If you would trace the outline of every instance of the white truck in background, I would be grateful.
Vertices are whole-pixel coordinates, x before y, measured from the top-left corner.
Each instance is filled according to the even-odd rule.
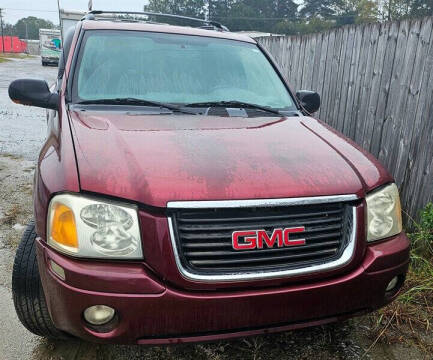
[[[49,64],[58,65],[62,44],[61,38],[61,34],[60,30],[56,29],[39,29],[40,50],[42,65],[45,66]]]
[[[62,38],[62,40],[66,33],[66,32],[85,16],[86,12],[82,11],[72,10],[60,9],[59,11],[60,29],[61,27]]]
[[[77,10],[69,10],[60,8],[59,11],[59,16],[61,33],[63,39],[67,32],[70,28],[75,26],[77,22],[83,19],[83,17],[89,12]],[[114,19],[118,16],[116,14],[107,14],[99,15],[95,15],[96,18]]]

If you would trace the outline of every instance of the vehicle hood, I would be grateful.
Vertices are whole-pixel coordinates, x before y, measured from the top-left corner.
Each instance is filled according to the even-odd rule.
[[[112,112],[80,111],[70,111],[71,126],[74,140],[81,190],[136,201],[150,206],[165,207],[169,201],[246,199],[262,199],[350,194],[356,194],[361,197],[373,187],[391,178],[373,158],[315,119],[307,117],[287,117],[239,118],[181,115],[149,115]]]

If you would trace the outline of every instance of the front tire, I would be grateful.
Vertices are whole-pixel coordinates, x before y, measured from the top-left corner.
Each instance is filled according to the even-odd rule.
[[[54,339],[65,338],[64,334],[56,329],[50,317],[47,306],[41,282],[37,262],[35,249],[36,245],[35,240],[37,236],[35,230],[35,225],[33,220],[27,227],[23,235],[16,254],[12,274],[12,286],[13,300],[16,312],[21,323],[31,332],[40,336]]]

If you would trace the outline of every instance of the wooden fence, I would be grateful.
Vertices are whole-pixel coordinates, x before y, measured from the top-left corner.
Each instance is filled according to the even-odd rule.
[[[329,32],[304,36],[291,36],[262,38],[258,41],[269,50],[281,68],[284,75],[294,89],[318,90],[322,97],[322,106],[318,117],[354,140],[381,160],[395,177],[400,189],[404,209],[412,216],[416,216],[421,208],[433,199],[433,19],[430,17],[419,20],[343,27]]]

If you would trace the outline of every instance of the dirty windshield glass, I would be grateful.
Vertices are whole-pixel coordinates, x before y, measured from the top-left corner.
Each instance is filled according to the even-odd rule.
[[[73,91],[74,102],[119,98],[136,98],[166,103],[183,104],[206,102],[237,101],[281,109],[289,109],[294,107],[293,100],[279,77],[263,53],[253,44],[230,40],[205,37],[129,31],[103,31],[87,31],[83,41],[74,78]]]

